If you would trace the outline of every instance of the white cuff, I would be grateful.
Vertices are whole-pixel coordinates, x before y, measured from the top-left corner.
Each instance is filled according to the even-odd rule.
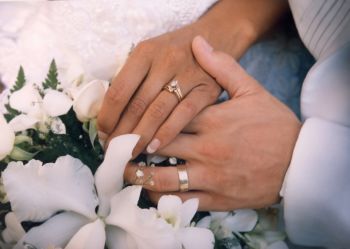
[[[304,123],[294,150],[293,157],[285,179],[281,193],[284,197],[284,213],[287,233],[293,243],[311,246],[320,246],[346,248],[350,245],[350,128],[315,118],[310,118]]]

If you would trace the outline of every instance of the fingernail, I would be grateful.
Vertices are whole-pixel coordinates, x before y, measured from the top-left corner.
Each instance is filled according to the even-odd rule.
[[[197,38],[199,41],[200,45],[201,45],[203,50],[205,50],[205,52],[211,53],[213,51],[213,47],[201,36],[197,36],[199,37]]]
[[[147,152],[150,154],[154,153],[159,147],[160,145],[160,141],[157,139],[153,139],[149,145],[147,147]]]
[[[97,133],[100,140],[105,141],[108,137],[109,136],[105,133],[101,131],[98,131]]]

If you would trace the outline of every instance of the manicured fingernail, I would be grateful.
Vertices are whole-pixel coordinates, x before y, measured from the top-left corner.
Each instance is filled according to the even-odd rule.
[[[209,53],[213,51],[213,47],[201,36],[198,36],[197,38],[203,50],[206,50],[204,51]]]
[[[97,133],[100,140],[105,141],[108,137],[109,136],[105,133],[101,131],[97,131],[99,132]]]
[[[153,139],[149,145],[147,147],[147,152],[150,154],[154,153],[159,147],[160,145],[160,140],[156,139]]]

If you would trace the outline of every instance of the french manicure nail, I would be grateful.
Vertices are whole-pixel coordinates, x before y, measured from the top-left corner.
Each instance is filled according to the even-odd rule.
[[[160,140],[158,139],[153,139],[149,145],[147,147],[147,152],[150,154],[154,153],[159,147],[160,145]]]

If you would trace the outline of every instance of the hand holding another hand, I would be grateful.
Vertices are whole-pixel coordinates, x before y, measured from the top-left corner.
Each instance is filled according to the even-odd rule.
[[[184,200],[195,197],[200,198],[200,210],[231,210],[239,208],[255,208],[264,207],[276,203],[279,198],[279,192],[292,155],[293,150],[301,125],[295,115],[283,104],[271,95],[257,82],[252,78],[227,54],[215,51],[202,38],[198,37],[193,42],[193,52],[199,63],[230,95],[231,100],[207,108],[194,119],[175,140],[157,153],[167,156],[174,156],[185,159],[189,180],[189,192],[180,193],[178,172],[176,167],[148,167],[144,169],[145,177],[152,176],[154,184],[145,184],[144,187],[149,190],[151,198],[156,201],[164,194],[176,194]],[[124,176],[128,182],[135,183],[135,172],[139,167],[135,165],[129,165]]]

